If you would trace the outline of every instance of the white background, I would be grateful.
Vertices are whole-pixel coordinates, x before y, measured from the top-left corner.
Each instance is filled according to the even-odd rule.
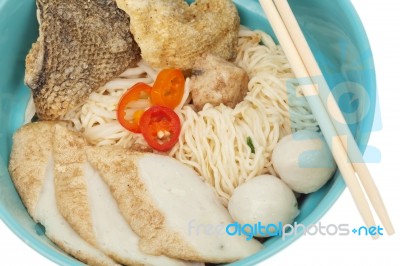
[[[376,66],[383,125],[383,131],[373,132],[370,141],[370,145],[378,147],[382,154],[382,162],[378,164],[371,164],[370,169],[383,196],[395,227],[398,231],[397,235],[390,237],[385,236],[374,242],[369,237],[343,236],[339,237],[323,236],[303,237],[287,248],[260,265],[276,266],[281,265],[305,265],[309,266],[318,265],[356,265],[373,266],[380,265],[391,266],[400,265],[400,198],[398,150],[400,147],[399,142],[400,90],[400,86],[398,80],[400,76],[400,31],[396,25],[400,25],[398,1],[390,0],[352,0],[362,20],[370,39]],[[0,221],[0,265],[15,266],[53,266],[56,265],[35,252],[10,232],[8,228]],[[336,204],[321,221],[325,225],[333,223],[346,223],[352,225],[361,225],[362,221],[350,196],[348,191],[346,190]]]

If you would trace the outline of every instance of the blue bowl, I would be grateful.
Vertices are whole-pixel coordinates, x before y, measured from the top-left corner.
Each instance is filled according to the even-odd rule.
[[[312,0],[290,1],[295,14],[331,88],[333,93],[346,117],[361,149],[365,149],[372,127],[375,109],[376,89],[373,60],[368,40],[359,18],[349,0],[326,1]],[[0,123],[1,127],[0,136],[0,217],[11,230],[30,246],[59,265],[83,265],[63,252],[44,236],[42,231],[29,216],[14,187],[7,169],[12,142],[12,134],[22,125],[24,118],[24,111],[29,98],[29,89],[23,84],[25,57],[38,35],[38,24],[36,20],[35,0],[14,1],[10,0],[0,0]],[[319,191],[304,198],[300,205],[301,213],[295,221],[307,225],[315,224],[329,209],[344,190],[345,185],[339,173],[336,173],[333,179]],[[243,24],[253,29],[261,29],[274,36],[257,0],[236,0]],[[231,265],[253,265],[268,258],[294,242],[301,235],[292,235],[285,239],[274,237],[266,241],[267,248],[252,256]]]

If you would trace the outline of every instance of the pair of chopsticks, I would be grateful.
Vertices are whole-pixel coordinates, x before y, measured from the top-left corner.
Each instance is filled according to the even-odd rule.
[[[332,96],[327,83],[292,11],[287,0],[259,0],[278,39],[282,48],[285,53],[297,79],[301,79],[301,83],[310,85],[300,87],[308,102],[326,140],[341,173],[350,192],[365,223],[368,228],[376,225],[375,221],[366,197],[363,191],[364,189],[373,207],[388,235],[394,234],[394,229],[379,192],[365,163],[362,155],[355,141],[339,107]],[[330,99],[330,101],[326,101],[322,99]],[[375,234],[374,239],[379,237]],[[315,84],[319,84],[318,88]]]

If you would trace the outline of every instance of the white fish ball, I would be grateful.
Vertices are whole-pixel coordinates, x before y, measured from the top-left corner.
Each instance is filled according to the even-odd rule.
[[[283,225],[292,223],[294,219],[299,213],[297,201],[293,191],[280,179],[271,175],[261,175],[250,180],[236,188],[233,193],[228,205],[228,209],[233,219],[240,224],[258,224],[260,221],[264,227],[269,224],[279,225],[280,221]],[[259,234],[258,236],[263,236]]]
[[[336,165],[328,146],[321,134],[317,132],[307,131],[299,131],[291,135],[286,136],[278,143],[273,152],[272,157],[272,163],[275,170],[281,179],[288,184],[293,191],[306,194],[314,192],[321,188],[332,176],[336,169]]]

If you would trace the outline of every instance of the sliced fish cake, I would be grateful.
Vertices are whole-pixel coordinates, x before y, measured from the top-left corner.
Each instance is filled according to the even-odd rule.
[[[262,245],[256,240],[247,241],[244,236],[229,236],[225,232],[225,227],[233,222],[228,212],[219,201],[211,187],[202,181],[198,175],[190,168],[172,158],[165,156],[150,154],[143,155],[114,147],[92,147],[87,149],[88,160],[98,171],[109,187],[122,213],[134,231],[141,237],[140,246],[146,253],[158,255],[163,254],[169,256],[186,260],[218,263],[235,261],[253,254],[262,249]],[[207,226],[213,228],[215,232],[208,232],[204,231]]]
[[[54,185],[54,162],[52,154],[52,140],[54,135],[56,124],[54,123],[41,122],[26,125],[16,132],[13,139],[14,143],[11,155],[9,167],[10,174],[22,200],[26,206],[29,213],[36,222],[40,223],[45,227],[47,237],[55,243],[62,249],[76,258],[89,265],[98,266],[114,266],[118,264],[82,239],[69,225],[62,216],[57,208]]]
[[[69,221],[71,225],[84,239],[97,247],[115,260],[127,266],[134,265],[193,266],[202,264],[191,263],[169,258],[165,256],[154,256],[143,253],[139,249],[139,237],[133,231],[125,220],[118,208],[118,206],[111,194],[108,187],[95,169],[90,165],[86,159],[85,148],[85,141],[78,135],[63,127],[57,127],[56,131],[54,144],[55,158],[56,193],[58,201],[58,205],[64,216]]]

